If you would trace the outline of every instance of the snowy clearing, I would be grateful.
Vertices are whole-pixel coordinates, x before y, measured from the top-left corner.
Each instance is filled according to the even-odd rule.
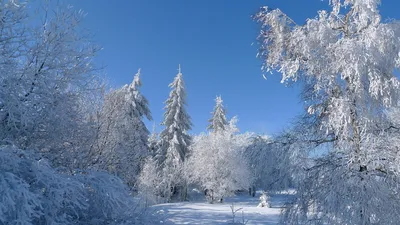
[[[231,206],[233,202],[235,210],[243,208],[236,213],[235,222],[242,222],[244,217],[245,224],[251,225],[258,224],[263,224],[267,225],[272,224],[278,224],[281,210],[285,203],[291,199],[290,195],[286,193],[278,194],[271,194],[270,204],[271,202],[271,208],[263,207],[265,208],[258,208],[260,193],[257,193],[256,197],[251,197],[244,193],[237,196],[227,198],[225,202],[223,203],[210,204],[205,202],[192,202],[176,203],[162,204],[154,206],[153,207],[157,214],[166,219],[162,224],[211,224],[215,225],[222,224],[232,224],[232,214],[230,206]]]

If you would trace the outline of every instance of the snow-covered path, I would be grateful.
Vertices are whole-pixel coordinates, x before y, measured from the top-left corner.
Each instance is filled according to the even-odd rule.
[[[152,207],[159,214],[167,220],[162,223],[165,224],[195,224],[226,225],[232,222],[232,214],[230,206],[234,204],[235,209],[243,208],[237,212],[235,221],[242,222],[242,217],[248,225],[262,224],[264,225],[277,224],[279,220],[281,210],[284,203],[288,201],[288,195],[282,194],[275,194],[271,196],[271,208],[258,208],[257,206],[259,202],[258,196],[253,198],[245,194],[243,194],[238,196],[227,198],[224,203],[209,204],[204,202],[195,202],[197,203],[189,202],[179,203],[161,204]]]

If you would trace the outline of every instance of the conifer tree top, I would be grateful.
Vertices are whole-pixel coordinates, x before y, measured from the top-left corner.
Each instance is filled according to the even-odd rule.
[[[137,73],[134,76],[134,78],[131,84],[130,83],[130,87],[131,89],[136,91],[142,85],[140,80],[141,70],[140,68],[139,68]]]
[[[228,124],[226,117],[226,111],[222,103],[223,103],[221,96],[217,96],[215,100],[216,102],[216,106],[215,104],[214,111],[211,113],[213,118],[209,119],[209,124],[207,128],[207,129],[211,131],[218,132],[224,130],[226,130],[226,127]]]
[[[186,93],[184,85],[183,76],[180,65],[179,64],[178,73],[173,82],[168,85],[172,89],[169,95],[169,97],[165,103],[166,104],[165,108],[166,112],[164,114],[164,120],[161,125],[165,125],[167,130],[167,128],[171,129],[171,127],[178,128],[178,130],[185,131],[190,130],[192,125],[190,116],[188,115],[184,106],[187,105],[186,100]]]
[[[134,76],[133,80],[129,86],[125,85],[121,90],[126,91],[125,98],[134,109],[135,113],[140,117],[145,116],[148,120],[152,120],[152,118],[149,107],[148,106],[148,100],[140,93],[139,89],[142,85],[140,78],[141,73],[141,69],[139,68],[137,73]]]

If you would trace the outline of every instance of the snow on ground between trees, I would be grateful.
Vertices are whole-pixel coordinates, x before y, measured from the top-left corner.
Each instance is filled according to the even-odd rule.
[[[170,225],[175,224],[200,224],[223,225],[232,224],[232,214],[230,206],[234,205],[235,210],[241,208],[236,214],[235,220],[239,225],[242,220],[242,211],[245,224],[249,225],[264,224],[262,225],[277,224],[279,223],[281,210],[287,202],[290,202],[293,196],[291,192],[284,192],[275,194],[271,194],[270,203],[271,201],[271,208],[264,207],[262,208],[258,207],[260,192],[257,192],[256,197],[250,197],[246,192],[233,197],[229,197],[222,203],[210,204],[205,201],[187,202],[163,204],[153,206],[154,214],[160,216],[160,218],[165,218],[165,222],[160,222],[160,224],[166,224]]]

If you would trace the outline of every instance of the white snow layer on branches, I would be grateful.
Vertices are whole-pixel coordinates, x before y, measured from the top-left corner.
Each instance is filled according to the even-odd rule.
[[[253,175],[243,154],[246,147],[249,143],[249,137],[246,135],[240,135],[236,133],[237,129],[235,125],[236,120],[235,118],[231,121],[230,126],[226,126],[226,130],[219,130],[219,132],[211,132],[208,134],[202,134],[196,137],[191,148],[191,155],[187,163],[187,167],[186,171],[188,174],[190,182],[199,185],[205,190],[212,191],[215,199],[217,199],[232,195],[237,190],[247,190],[251,185],[253,181]]]
[[[308,19],[304,25],[299,25],[278,9],[263,8],[255,17],[261,25],[259,57],[263,60],[263,70],[268,71],[274,70],[282,73],[282,82],[299,81],[304,82],[303,98],[308,114],[302,117],[290,133],[288,142],[282,144],[290,159],[289,168],[296,186],[298,198],[296,204],[286,210],[284,223],[296,224],[396,224],[400,219],[398,207],[399,179],[398,160],[399,132],[391,118],[387,116],[386,108],[398,106],[400,82],[393,72],[400,68],[400,22],[394,21],[382,22],[378,8],[380,0],[330,0],[331,11],[320,10],[317,17]],[[323,146],[324,154],[312,154],[312,151]]]
[[[0,147],[0,224],[100,224],[110,224],[133,223],[138,224],[145,219],[141,215],[144,211],[137,207],[138,203],[130,194],[126,185],[118,178],[103,172],[81,171],[74,171],[72,174],[61,171],[57,171],[49,166],[45,159],[35,159],[39,157],[26,150],[21,150],[11,147],[3,147]]]

